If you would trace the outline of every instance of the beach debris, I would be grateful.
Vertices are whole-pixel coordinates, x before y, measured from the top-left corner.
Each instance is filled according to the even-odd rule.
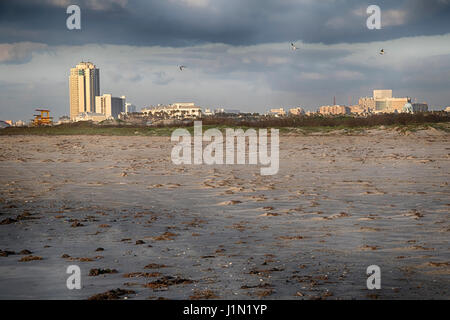
[[[43,258],[38,256],[35,256],[30,255],[23,257],[18,261],[21,262],[25,262],[32,261],[43,260]]]
[[[104,274],[114,274],[119,272],[115,269],[110,269],[92,268],[94,269],[90,269],[89,276],[96,276]]]
[[[153,237],[153,240],[158,241],[170,240],[174,240],[174,236],[175,237],[178,235],[176,234],[168,231],[159,236]]]
[[[3,219],[0,223],[0,225],[6,225],[14,223],[18,222],[16,221],[18,220],[11,218],[5,218],[7,219]]]
[[[214,299],[218,299],[219,297],[213,291],[208,289],[202,290],[195,289],[194,292],[194,294],[189,297],[189,299],[194,300],[199,300]]]
[[[4,257],[8,257],[10,255],[15,255],[16,253],[17,252],[6,250],[0,250],[0,256]]]
[[[137,293],[133,290],[127,290],[118,288],[116,289],[110,290],[103,293],[97,294],[94,295],[88,298],[88,300],[117,300],[126,295],[134,294]],[[126,298],[128,297],[124,297],[124,299]]]
[[[147,265],[143,268],[148,269],[155,269],[166,268],[167,266],[163,264],[161,264],[151,263]]]
[[[145,284],[144,287],[155,289],[166,288],[169,286],[175,285],[186,284],[191,284],[195,281],[188,279],[181,278],[179,277],[165,276],[155,281]]]
[[[162,274],[158,272],[150,272],[152,273],[144,272],[133,272],[131,273],[127,273],[122,276],[125,278],[135,278],[142,277],[147,278],[154,277],[158,277]]]

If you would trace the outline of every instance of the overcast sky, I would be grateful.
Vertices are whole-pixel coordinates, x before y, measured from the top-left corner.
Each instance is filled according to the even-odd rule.
[[[394,89],[394,96],[409,96],[433,106],[450,106],[450,0],[361,1],[351,0],[88,0],[0,0],[0,119],[30,120],[36,107],[50,108],[55,117],[69,114],[69,96],[68,83],[69,69],[82,60],[89,60],[100,68],[101,92],[125,97],[139,109],[145,106],[177,102],[194,102],[202,107],[238,109],[242,111],[265,112],[270,108],[302,106],[309,110],[316,110],[318,106],[332,103],[334,95],[339,104],[357,103],[359,96],[371,96],[373,89]],[[379,5],[382,11],[382,30],[370,30],[366,27],[367,7],[372,4]],[[81,30],[67,30],[66,25],[66,9],[72,3],[81,7]],[[299,50],[290,50],[290,42],[295,42]],[[182,72],[177,68],[180,64],[188,67]],[[377,54],[382,47],[387,55]]]

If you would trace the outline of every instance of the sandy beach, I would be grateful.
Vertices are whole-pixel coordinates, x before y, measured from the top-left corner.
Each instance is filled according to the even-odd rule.
[[[360,135],[285,135],[280,137],[280,171],[275,176],[261,176],[259,166],[243,165],[172,165],[170,137],[66,136],[0,136],[0,299],[85,299],[116,288],[127,290],[119,298],[138,299],[427,299],[450,298],[450,258],[449,243],[450,219],[450,134],[430,129],[402,134],[392,130],[372,130]],[[368,290],[366,286],[366,267],[377,264],[381,269],[381,290]],[[66,268],[77,264],[82,270],[82,290],[68,290]]]

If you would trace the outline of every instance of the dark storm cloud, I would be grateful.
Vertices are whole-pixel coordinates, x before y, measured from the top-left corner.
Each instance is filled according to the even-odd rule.
[[[353,0],[343,1],[325,0],[321,1],[305,0],[141,0],[96,0],[92,1],[42,0],[1,0],[0,5],[0,42],[6,43],[25,41],[37,42],[51,45],[64,44],[82,44],[93,43],[143,45],[156,45],[180,47],[210,42],[237,45],[246,45],[277,42],[287,42],[298,39],[310,43],[347,43],[386,40],[407,36],[444,34],[450,32],[450,0],[366,1]],[[382,30],[371,31],[366,28],[367,15],[364,10],[371,4],[379,4],[387,25]],[[67,17],[66,9],[69,4],[79,4],[82,11],[82,31],[68,31],[64,25]]]

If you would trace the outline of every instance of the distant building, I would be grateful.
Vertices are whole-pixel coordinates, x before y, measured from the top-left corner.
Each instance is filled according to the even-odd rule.
[[[157,107],[145,108],[140,111],[148,116],[173,119],[194,119],[201,118],[202,114],[202,109],[193,103],[176,103],[166,106],[158,105]]]
[[[235,109],[231,109],[217,108],[214,113],[217,114],[240,114],[240,110]]]
[[[14,126],[19,127],[27,126],[26,125],[26,123],[24,122],[25,121],[19,120],[15,122]]]
[[[406,103],[411,103],[411,98],[408,97],[400,98],[393,97],[392,90],[373,90],[373,97],[359,98],[359,104],[360,108],[364,109],[365,112],[376,113],[399,113],[403,112],[403,109]],[[414,110],[423,110],[427,111],[429,107],[425,104],[418,104]],[[424,112],[422,111],[413,111],[416,112]]]
[[[445,108],[446,113],[447,112],[450,112],[450,106],[449,106]]]
[[[374,100],[385,99],[387,99],[392,98],[393,92],[392,90],[373,90],[373,96]]]
[[[376,103],[374,112],[377,113],[397,113],[402,111],[404,105],[407,103],[411,102],[411,98],[394,98],[390,97],[392,98],[379,99],[375,100]]]
[[[340,105],[334,105],[330,106],[321,106],[319,109],[319,113],[323,115],[341,115],[350,114],[350,108],[346,106]]]
[[[212,110],[208,108],[207,107],[203,113],[203,115],[208,116],[210,116],[214,115],[214,111],[213,113]]]
[[[77,121],[75,122],[82,121],[86,121],[101,122],[105,120],[109,120],[114,119],[110,116],[108,116],[102,113],[89,113],[85,112],[83,113],[79,113],[75,118],[73,121]]]
[[[277,117],[282,117],[286,115],[286,111],[285,113],[284,108],[278,108],[274,109],[270,109],[269,114],[270,115]]]
[[[289,114],[292,115],[297,116],[306,114],[305,113],[305,112],[303,108],[299,107],[295,108],[290,108],[289,110]]]
[[[135,113],[137,110],[136,106],[130,103],[125,103],[125,105],[124,112],[127,113]]]
[[[375,108],[376,104],[374,99],[372,98],[374,97],[363,97],[365,98],[360,98],[359,101],[358,105],[364,110],[367,112],[371,112],[376,109]]]
[[[359,105],[355,105],[347,107],[350,109],[350,113],[355,114],[362,114],[366,113],[366,110],[362,107]]]
[[[100,84],[99,69],[95,65],[90,62],[81,62],[74,68],[70,69],[69,85],[70,89],[70,117],[73,121],[79,113],[86,112],[95,112],[95,97],[100,95]]]
[[[406,103],[402,109],[402,112],[410,113],[427,112],[428,110],[428,105],[423,103],[412,103],[412,104],[408,102],[409,103]]]
[[[61,116],[58,121],[57,124],[61,124],[70,123],[71,120],[70,117],[66,116]]]
[[[114,97],[110,94],[103,94],[105,95],[95,97],[95,113],[100,114],[104,114],[107,118],[111,117],[115,119],[118,119],[120,112],[124,112],[125,106],[125,96],[119,97]]]

